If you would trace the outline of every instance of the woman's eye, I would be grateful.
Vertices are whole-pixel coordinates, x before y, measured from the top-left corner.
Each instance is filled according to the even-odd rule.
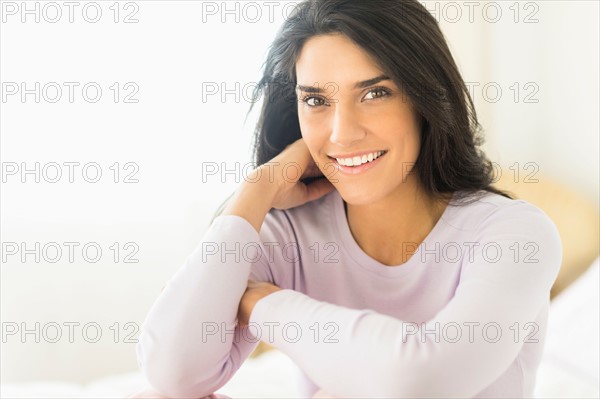
[[[365,97],[365,98],[370,99],[375,99],[379,98],[384,97],[390,94],[389,90],[382,88],[375,88],[371,90],[370,90]],[[372,98],[368,98],[370,94],[374,94],[372,93],[376,93],[377,94],[370,97]]]
[[[307,104],[310,107],[316,107],[325,103],[323,99],[318,97],[311,96],[307,96],[303,98],[303,102]]]

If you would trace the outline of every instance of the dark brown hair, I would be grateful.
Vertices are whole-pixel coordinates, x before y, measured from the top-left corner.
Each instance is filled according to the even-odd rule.
[[[297,5],[277,33],[263,65],[263,74],[253,93],[255,100],[263,96],[262,108],[256,128],[253,146],[254,162],[259,166],[269,161],[290,144],[301,137],[297,108],[295,64],[306,41],[316,35],[343,34],[367,52],[410,100],[420,119],[421,131],[421,148],[414,168],[426,193],[435,199],[456,191],[454,203],[469,203],[487,191],[511,198],[510,194],[495,188],[494,167],[480,148],[483,143],[482,128],[478,121],[473,102],[436,20],[418,0],[305,0]]]
[[[295,65],[305,42],[313,36],[328,34],[343,34],[366,51],[409,98],[421,120],[421,146],[415,168],[425,191],[434,198],[441,194],[459,191],[455,199],[483,190],[512,198],[508,194],[491,186],[494,181],[494,167],[479,148],[483,144],[482,129],[478,121],[472,100],[435,18],[416,0],[307,0],[298,4],[278,32],[269,50],[263,69],[263,75],[254,91],[255,99],[264,94],[262,109],[255,131],[254,146],[254,160],[257,166],[264,164],[280,153],[285,147],[301,137],[297,109]]]

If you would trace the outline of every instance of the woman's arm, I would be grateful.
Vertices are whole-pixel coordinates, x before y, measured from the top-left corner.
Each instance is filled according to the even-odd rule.
[[[258,281],[271,281],[268,258],[263,247],[259,233],[266,215],[273,206],[284,208],[294,206],[319,197],[331,190],[331,184],[322,180],[306,186],[296,180],[281,181],[277,176],[284,176],[280,171],[290,161],[307,171],[311,158],[303,142],[300,140],[289,146],[274,160],[276,164],[261,166],[238,189],[221,215],[215,218],[199,244],[183,265],[170,280],[151,308],[143,324],[136,349],[139,365],[151,385],[160,392],[170,397],[201,397],[211,394],[221,387],[231,378],[259,341],[250,328],[236,325],[240,301],[247,289],[249,276]]]
[[[217,217],[213,222],[199,244],[183,265],[168,282],[164,290],[154,302],[143,324],[136,349],[139,366],[152,386],[164,395],[171,397],[203,397],[216,391],[230,379],[258,343],[248,329],[237,326],[236,317],[240,300],[246,288],[251,271],[267,279],[269,274],[266,270],[269,266],[263,261],[252,264],[239,255],[235,249],[249,244],[255,246],[261,245],[259,235],[248,222],[238,216],[226,215]]]
[[[480,247],[489,242],[502,249],[501,259],[486,258],[482,251],[475,251],[464,260],[459,285],[453,298],[434,318],[420,326],[369,310],[356,310],[317,300],[295,291],[283,289],[258,301],[251,315],[250,324],[262,326],[264,341],[276,347],[292,358],[315,384],[331,395],[343,397],[472,397],[495,381],[513,362],[527,339],[543,339],[543,336],[529,336],[528,332],[535,331],[534,321],[549,300],[549,291],[558,273],[562,255],[560,239],[556,228],[549,218],[532,206],[517,203],[502,209],[483,223],[473,240]],[[515,246],[522,250],[515,259]],[[462,336],[456,340],[458,330]]]
[[[273,202],[278,188],[276,185],[272,184],[266,179],[258,180],[257,175],[261,171],[255,171],[241,186],[234,194],[224,209],[221,215],[235,215],[243,218],[251,224],[258,233],[260,230],[266,215],[272,207]]]

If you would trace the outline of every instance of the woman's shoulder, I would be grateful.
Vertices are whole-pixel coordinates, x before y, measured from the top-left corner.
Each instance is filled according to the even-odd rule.
[[[512,199],[496,193],[485,190],[479,190],[475,191],[459,191],[455,192],[452,198],[451,205],[458,206],[466,206],[473,210],[478,210],[484,212],[492,212],[501,208],[512,207],[526,202],[519,199]]]
[[[473,194],[466,204],[456,206],[455,210],[447,220],[462,231],[470,231],[470,236],[480,240],[509,240],[519,238],[519,240],[533,241],[561,250],[561,241],[557,226],[553,221],[544,211],[533,204],[521,199],[511,199],[495,193],[486,191],[481,191]]]
[[[552,220],[544,211],[533,204],[521,199],[511,199],[492,192],[479,193],[476,200],[466,205],[459,212],[463,218],[470,219],[473,228],[465,236],[469,238],[471,243],[481,250],[474,252],[481,257],[470,258],[469,263],[483,262],[487,265],[502,265],[502,269],[490,268],[495,273],[501,270],[506,270],[509,276],[513,276],[517,273],[527,273],[530,277],[518,276],[525,281],[532,277],[538,279],[537,285],[542,283],[542,276],[546,276],[545,283],[549,291],[559,272],[562,258],[562,243],[558,229]],[[511,268],[510,265],[527,265],[527,268]]]

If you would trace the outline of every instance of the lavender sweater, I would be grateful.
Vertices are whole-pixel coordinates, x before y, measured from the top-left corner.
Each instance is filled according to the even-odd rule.
[[[292,209],[269,211],[259,235],[244,218],[232,215],[217,216],[200,243],[168,283],[147,314],[136,349],[140,367],[153,387],[171,397],[201,397],[217,391],[231,378],[261,339],[288,355],[297,364],[300,394],[310,398],[319,388],[338,397],[531,397],[545,339],[550,289],[557,276],[562,258],[561,242],[555,225],[543,212],[531,204],[490,193],[466,206],[449,206],[425,240],[416,248],[416,252],[402,266],[385,266],[363,252],[351,234],[340,194],[335,190],[320,199]],[[271,282],[283,288],[257,302],[247,327],[237,327],[236,313],[248,279]]]

